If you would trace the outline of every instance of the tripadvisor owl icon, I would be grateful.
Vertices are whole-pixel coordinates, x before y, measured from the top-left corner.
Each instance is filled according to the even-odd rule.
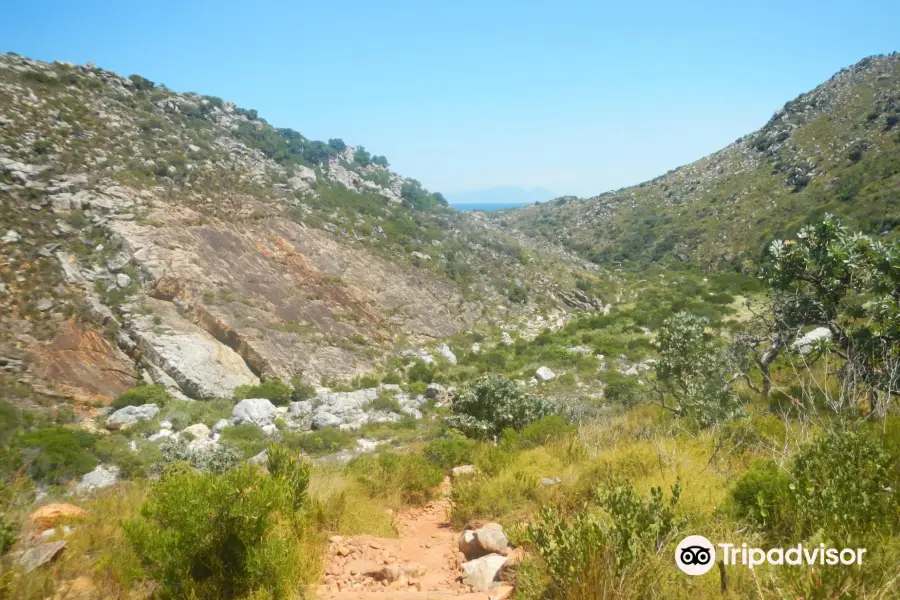
[[[715,565],[716,554],[714,546],[705,536],[692,535],[683,539],[678,545],[675,551],[675,561],[677,566],[684,572],[690,575],[701,575],[706,573]]]

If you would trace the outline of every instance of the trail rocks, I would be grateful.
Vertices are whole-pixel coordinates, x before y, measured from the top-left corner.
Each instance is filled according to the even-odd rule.
[[[248,423],[256,425],[261,428],[266,426],[271,425],[277,414],[277,408],[267,399],[243,399],[233,408],[232,419],[232,424],[237,425]]]
[[[109,467],[99,466],[92,471],[84,475],[78,484],[75,489],[76,493],[87,493],[92,491],[106,488],[115,485],[118,480],[118,469],[114,467]]]
[[[476,530],[474,533],[475,540],[480,548],[488,553],[501,553],[505,551],[508,546],[508,539],[500,526],[493,526],[489,525]]]
[[[461,565],[464,574],[463,577],[464,581],[478,591],[486,591],[490,589],[499,571],[507,560],[506,558],[498,554],[490,554],[480,558],[466,562]]]
[[[106,429],[113,430],[126,429],[132,426],[139,421],[150,420],[154,418],[159,412],[159,407],[155,404],[146,404],[141,406],[127,406],[114,412],[109,418],[106,423]]]
[[[3,236],[0,240],[0,242],[8,244],[12,243],[16,243],[20,241],[21,237],[19,233],[13,230],[8,230]]]

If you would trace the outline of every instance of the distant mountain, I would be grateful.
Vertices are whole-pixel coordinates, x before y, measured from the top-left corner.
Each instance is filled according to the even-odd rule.
[[[601,264],[691,261],[723,269],[749,267],[758,260],[773,239],[790,237],[804,224],[820,221],[825,213],[836,214],[854,229],[879,236],[900,236],[900,54],[870,57],[840,71],[820,86],[786,103],[760,130],[741,138],[720,151],[644,183],[582,200],[562,198],[546,203],[491,214],[502,230],[523,239],[542,238]]]
[[[522,206],[532,204],[536,202],[544,202],[554,198],[558,195],[547,189],[538,187],[530,189],[526,189],[516,186],[503,186],[492,188],[451,193],[446,194],[449,203],[454,206],[503,205],[513,205]]]

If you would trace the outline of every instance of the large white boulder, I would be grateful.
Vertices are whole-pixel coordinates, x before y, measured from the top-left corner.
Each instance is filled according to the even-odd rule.
[[[112,430],[126,429],[132,426],[139,421],[150,420],[154,418],[159,412],[159,407],[155,404],[146,404],[141,406],[127,406],[114,412],[109,418],[106,423],[106,428]]]
[[[545,366],[541,366],[541,367],[537,369],[535,374],[538,379],[542,381],[548,381],[552,380],[556,378],[556,374],[552,370]]]
[[[233,408],[232,419],[232,424],[237,425],[248,423],[253,424],[261,428],[272,424],[277,414],[277,408],[267,399],[243,399]]]
[[[486,591],[491,588],[498,572],[508,559],[498,554],[490,554],[480,558],[463,563],[461,567],[464,573],[463,578],[466,583],[471,586],[477,591]]]

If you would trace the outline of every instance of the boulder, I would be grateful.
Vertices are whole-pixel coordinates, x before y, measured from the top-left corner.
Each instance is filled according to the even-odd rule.
[[[75,505],[63,503],[56,503],[43,506],[37,509],[30,514],[28,519],[38,532],[45,531],[51,529],[59,520],[63,519],[83,516],[87,514],[85,510]]]
[[[177,435],[181,436],[185,436],[193,441],[208,441],[211,439],[212,433],[208,426],[202,423],[196,423],[185,428]]]
[[[295,418],[304,417],[313,413],[313,405],[308,401],[299,401],[297,402],[291,402],[288,408],[288,416]]]
[[[87,493],[92,491],[106,488],[115,485],[118,480],[118,469],[111,467],[108,468],[101,465],[83,476],[80,482],[76,485],[75,489],[76,493]]]
[[[116,283],[118,287],[124,289],[131,285],[132,281],[131,277],[124,273],[118,273],[116,276]]]
[[[457,365],[457,359],[456,355],[452,351],[448,344],[441,344],[437,349],[437,353],[444,358],[453,365]]]
[[[791,344],[791,349],[798,352],[804,356],[810,353],[817,344],[821,341],[829,341],[833,338],[831,330],[825,327],[817,327],[804,335]]]
[[[212,429],[212,433],[216,434],[220,434],[223,430],[232,425],[229,421],[225,419],[221,419],[215,423]]]
[[[451,476],[454,478],[458,478],[464,476],[469,476],[473,475],[477,472],[477,468],[473,465],[461,465],[463,466],[458,466],[451,469]]]
[[[248,423],[261,427],[271,425],[277,414],[277,408],[267,399],[244,399],[234,406],[231,423],[237,425]]]
[[[342,422],[340,418],[328,412],[323,411],[319,411],[312,417],[312,429],[322,429],[327,427],[338,426],[342,424]]]
[[[475,531],[474,536],[475,540],[480,548],[487,554],[501,554],[508,546],[508,540],[502,529],[498,527],[485,526]]]
[[[458,550],[465,556],[467,560],[477,558],[485,554],[484,553],[478,544],[473,530],[465,530],[460,536],[458,544]]]
[[[246,460],[248,463],[256,465],[267,465],[268,459],[267,450],[264,450],[256,455]]]
[[[438,399],[444,397],[447,393],[446,388],[440,384],[436,383],[432,383],[427,386],[424,396],[429,399]]]
[[[66,541],[56,541],[37,545],[28,549],[19,554],[16,561],[21,565],[26,574],[48,563],[52,560],[66,547]]]
[[[535,375],[539,380],[544,381],[548,381],[552,380],[556,378],[556,374],[552,370],[545,366],[542,366],[536,370]]]
[[[4,243],[16,243],[20,241],[21,237],[19,233],[13,230],[8,230],[0,240]]]
[[[507,560],[506,558],[498,554],[491,554],[466,562],[461,565],[463,572],[463,580],[469,585],[477,591],[488,591],[492,586],[499,571]]]
[[[112,430],[126,429],[132,426],[139,421],[151,420],[159,413],[159,407],[155,404],[146,404],[141,406],[126,406],[116,411],[107,419],[106,428]]]

